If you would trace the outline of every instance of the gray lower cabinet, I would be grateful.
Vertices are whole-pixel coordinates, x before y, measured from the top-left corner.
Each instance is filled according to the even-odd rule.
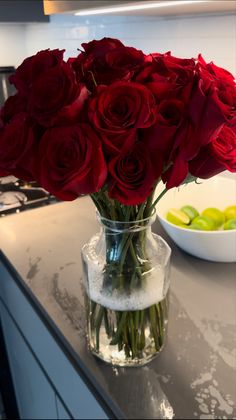
[[[78,419],[108,419],[107,415],[78,372],[70,362],[66,355],[43,322],[28,299],[3,263],[0,260],[0,314],[3,327],[3,332],[6,344],[20,415],[22,419],[67,419],[71,418]]]
[[[70,415],[66,409],[57,396],[56,397],[57,410],[58,414],[58,419],[64,420],[71,419]]]
[[[21,335],[15,324],[2,304],[1,305],[1,319],[6,346],[9,360],[19,413],[22,419],[58,419],[55,393],[49,382],[47,380],[36,360],[32,354],[30,349]]]

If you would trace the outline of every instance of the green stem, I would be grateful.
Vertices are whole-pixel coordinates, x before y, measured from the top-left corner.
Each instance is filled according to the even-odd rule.
[[[114,337],[112,339],[110,343],[110,345],[114,345],[118,344],[120,336],[121,336],[123,327],[125,326],[125,322],[127,317],[127,313],[125,310],[122,314],[117,327],[117,330]]]
[[[136,218],[136,221],[138,221],[142,219],[143,217],[143,213],[146,206],[146,202],[145,202],[141,204],[138,211]]]
[[[98,314],[95,322],[96,338],[96,347],[97,351],[99,351],[100,341],[99,343],[100,334],[100,330],[104,313],[104,307],[100,306]]]
[[[108,317],[108,312],[107,308],[104,308],[104,324],[106,332],[106,333],[109,339],[111,337],[111,333]]]
[[[145,347],[145,310],[141,310],[140,313],[140,330],[139,346],[139,350],[142,351]]]
[[[151,215],[150,208],[152,206],[152,202],[155,194],[156,187],[159,181],[159,179],[155,184],[153,188],[153,190],[151,194],[149,196],[147,200],[144,214],[144,218],[146,218],[150,216]]]
[[[97,303],[96,303],[92,301],[91,302],[91,309],[90,324],[91,331],[93,331],[95,324],[95,319],[96,313]]]
[[[158,337],[157,324],[155,309],[155,305],[154,305],[150,307],[149,308],[149,315],[151,327],[151,329],[155,344],[155,347],[157,351],[160,349]]]
[[[93,202],[98,210],[98,211],[103,217],[103,210],[100,204],[96,198],[93,194],[91,194],[91,198]]]
[[[150,207],[149,210],[150,214],[151,214],[156,205],[167,192],[168,190],[165,188],[159,195],[157,198]]]
[[[139,321],[140,323],[139,319],[140,319],[139,311],[134,311],[133,315],[134,321],[135,338],[135,342],[136,358],[137,356],[138,347],[139,341]]]
[[[132,358],[135,358],[137,354],[136,344],[135,339],[135,330],[134,328],[133,315],[131,311],[129,314],[130,336],[131,334],[131,344]]]
[[[163,345],[164,332],[165,308],[160,301],[159,303],[143,310],[131,311],[112,311],[116,318],[115,328],[108,309],[96,304],[92,310],[91,319],[91,328],[94,329],[96,338],[96,350],[99,351],[99,344],[100,332],[102,323],[106,331],[106,335],[110,339],[110,345],[117,346],[118,351],[124,350],[127,357],[135,358],[141,356],[151,337],[152,345],[158,352]],[[104,272],[104,287],[111,286],[115,289],[119,289],[122,293],[127,291],[127,285],[129,288],[127,293],[132,293],[132,289],[142,286],[145,279],[145,273],[150,269],[151,265],[146,250],[146,236],[145,225],[143,229],[131,231],[117,232],[106,232],[106,245],[108,250],[114,246],[114,254],[117,257],[112,257],[112,253],[107,253],[107,263]],[[167,192],[166,188],[162,191],[154,202],[155,187],[145,203],[138,206],[125,206],[114,200],[109,199],[105,190],[90,195],[93,201],[102,217],[123,222],[139,222],[143,219],[151,216],[154,208],[159,201]],[[149,329],[149,334],[145,331]]]

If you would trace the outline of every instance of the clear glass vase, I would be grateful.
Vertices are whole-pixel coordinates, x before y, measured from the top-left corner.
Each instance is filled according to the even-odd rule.
[[[155,357],[162,349],[165,341],[168,319],[169,264],[171,251],[169,247],[163,239],[151,231],[151,226],[155,219],[155,215],[142,220],[125,222],[115,221],[99,217],[101,229],[82,249],[82,256],[84,276],[85,298],[87,317],[87,334],[89,347],[93,354],[105,361],[117,366],[129,366],[144,365]]]

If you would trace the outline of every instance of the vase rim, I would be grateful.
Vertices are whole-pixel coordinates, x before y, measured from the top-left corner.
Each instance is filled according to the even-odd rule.
[[[100,214],[97,210],[96,215],[99,222],[100,223],[105,227],[110,230],[114,232],[137,232],[145,229],[153,224],[156,218],[156,211],[157,210],[153,209],[152,214],[148,217],[142,219],[125,221],[115,220],[109,219],[102,216]]]

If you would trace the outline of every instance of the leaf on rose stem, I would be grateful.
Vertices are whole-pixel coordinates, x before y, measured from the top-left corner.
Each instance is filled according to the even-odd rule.
[[[186,185],[192,182],[198,183],[197,182],[197,180],[198,178],[190,174],[187,175],[187,176],[181,184],[182,185]]]

